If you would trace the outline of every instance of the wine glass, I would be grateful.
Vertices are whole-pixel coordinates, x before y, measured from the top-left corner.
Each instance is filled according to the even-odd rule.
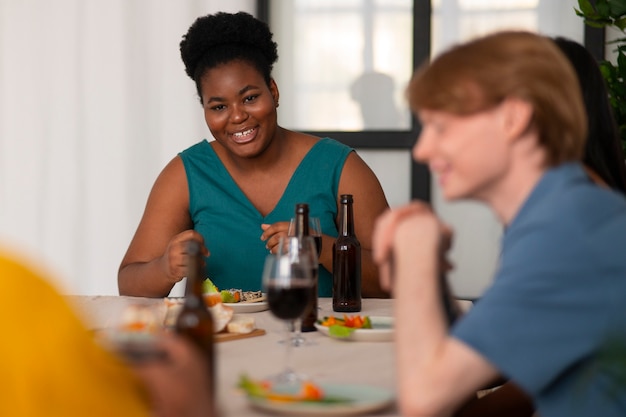
[[[302,239],[294,237],[281,238],[277,255],[269,255],[266,259],[263,274],[263,284],[267,297],[270,310],[274,316],[285,321],[287,341],[289,336],[294,321],[301,316],[310,304],[312,295],[311,289],[314,282],[311,269],[311,261],[308,255],[302,256],[301,245]],[[283,372],[272,378],[275,382],[284,383],[295,383],[300,381],[304,378],[293,371],[290,364],[292,343],[286,343],[286,366]],[[312,241],[311,237],[306,237],[304,241]]]
[[[318,259],[321,253],[322,243],[322,234],[319,217],[310,217],[309,220],[310,223],[309,230],[310,235],[314,238],[315,243],[318,257]]]
[[[317,281],[319,268],[319,256],[321,252],[322,238],[322,234],[319,217],[309,217],[309,234],[313,239],[315,246],[314,248],[306,248],[316,254],[312,260],[313,264],[314,276],[315,283]],[[292,330],[291,343],[297,347],[310,343],[302,335],[302,320],[310,313],[310,309],[307,309],[302,316],[294,321],[294,326]],[[292,217],[288,231],[288,236],[295,236],[295,218]],[[318,308],[316,297],[312,302],[310,308],[314,310]]]

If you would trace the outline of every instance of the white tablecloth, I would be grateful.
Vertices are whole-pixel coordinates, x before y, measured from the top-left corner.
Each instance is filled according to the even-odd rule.
[[[317,332],[303,333],[310,344],[292,349],[292,364],[296,371],[307,375],[317,382],[326,383],[366,384],[395,392],[395,373],[393,342],[351,342],[332,339]],[[275,374],[283,369],[285,362],[285,345],[278,342],[285,338],[284,323],[274,318],[269,311],[253,313],[257,327],[266,330],[266,335],[244,339],[218,343],[216,353],[218,398],[221,417],[239,417],[267,415],[248,406],[246,399],[235,387],[241,373],[247,373],[251,378],[260,379]],[[143,304],[153,306],[155,314],[165,317],[166,308],[163,300],[131,297],[101,296],[68,296],[69,300],[77,309],[88,327],[98,329],[110,327],[115,324],[124,308],[130,304]],[[364,299],[361,315],[378,316],[391,316],[393,300]],[[333,314],[330,299],[319,299],[320,317]],[[398,416],[394,406],[375,415],[382,416]]]

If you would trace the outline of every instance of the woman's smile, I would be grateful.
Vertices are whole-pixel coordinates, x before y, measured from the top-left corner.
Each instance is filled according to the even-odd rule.
[[[248,143],[252,141],[256,138],[258,131],[258,127],[249,128],[236,132],[230,134],[231,139],[238,144],[244,144]]]

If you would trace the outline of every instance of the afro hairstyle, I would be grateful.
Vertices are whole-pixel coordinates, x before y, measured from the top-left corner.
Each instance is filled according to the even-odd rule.
[[[206,71],[220,65],[237,60],[241,60],[250,63],[263,75],[265,80],[269,85],[273,64],[278,60],[277,45],[272,39],[272,34],[267,24],[244,12],[239,12],[234,14],[222,12],[200,17],[192,24],[180,43],[180,50],[186,73],[190,78],[194,80],[200,94],[200,79]]]

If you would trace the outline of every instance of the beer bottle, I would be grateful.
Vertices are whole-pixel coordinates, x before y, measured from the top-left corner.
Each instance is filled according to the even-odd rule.
[[[315,323],[318,318],[318,257],[316,251],[314,254],[314,260],[312,263],[312,273],[314,281],[314,284],[312,288],[312,300],[302,319],[302,323],[301,330],[304,332],[316,331]],[[304,203],[300,203],[296,204],[295,217],[295,236],[301,238],[304,236],[310,236],[309,225],[309,205]]]
[[[184,303],[175,323],[175,331],[179,334],[193,342],[200,350],[205,358],[209,383],[209,400],[213,410],[209,417],[216,416],[215,403],[215,374],[214,351],[214,327],[213,318],[204,301],[203,294],[203,267],[199,242],[189,241],[187,245],[188,267]]]
[[[361,311],[361,247],[354,231],[353,206],[353,197],[349,194],[345,194],[340,197],[341,208],[340,217],[340,227],[339,234],[333,245],[333,310],[337,312],[357,312]]]

